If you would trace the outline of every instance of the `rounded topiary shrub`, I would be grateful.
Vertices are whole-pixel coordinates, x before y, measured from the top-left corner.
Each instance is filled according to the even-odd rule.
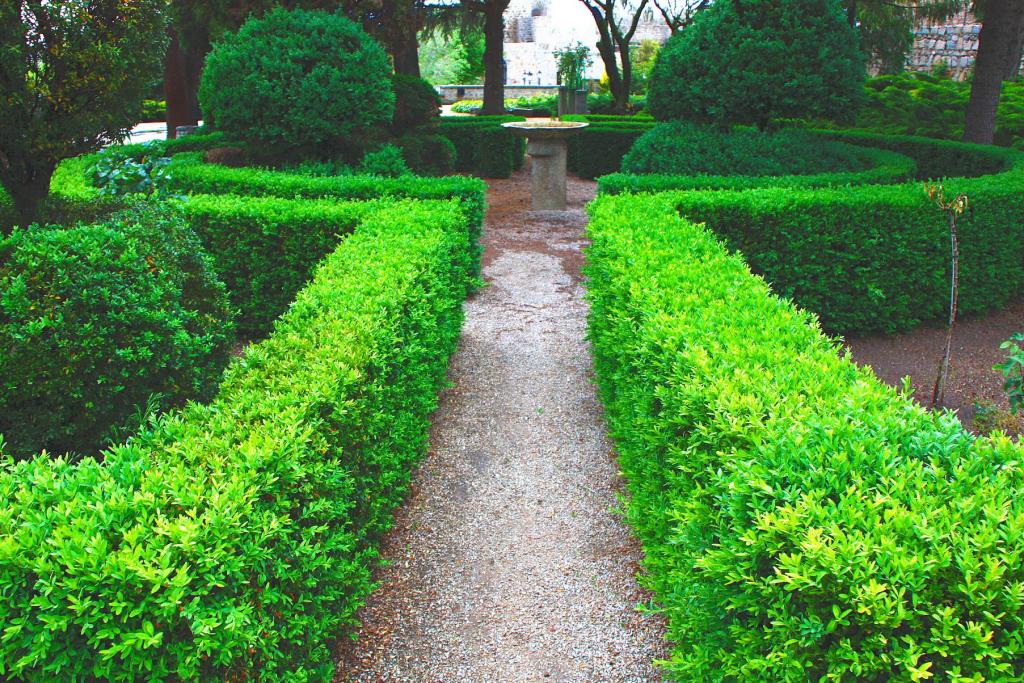
[[[431,84],[424,79],[402,74],[394,74],[393,79],[393,86],[395,97],[395,104],[392,128],[395,132],[400,134],[415,128],[429,124],[434,121],[440,116],[441,106],[441,98]]]
[[[623,172],[637,174],[652,173],[673,175],[760,176],[797,175],[865,170],[872,164],[867,156],[855,146],[826,140],[806,131],[789,129],[772,132],[761,132],[750,128],[731,131],[718,130],[683,122],[669,122],[655,126],[641,136],[622,160]]]
[[[36,227],[16,232],[0,243],[0,429],[10,453],[25,458],[41,451],[91,453],[131,429],[150,408],[166,408],[188,399],[209,397],[217,386],[233,340],[233,316],[225,290],[193,231],[176,215],[155,209],[135,207],[100,224],[71,227]]]
[[[315,11],[275,9],[259,19],[251,19],[216,45],[206,59],[200,90],[200,102],[205,115],[212,118],[218,128],[247,141],[290,146],[320,146],[341,138],[357,136],[370,127],[390,125],[394,108],[394,95],[390,78],[390,66],[385,50],[356,24],[341,15]]]
[[[422,133],[416,133],[403,136],[395,140],[394,144],[401,148],[404,157],[411,170],[417,174],[439,176],[453,173],[456,154],[455,145],[446,137],[438,134]]]
[[[732,0],[713,3],[710,8],[697,14],[693,25],[672,37],[664,46],[653,70],[646,105],[651,114],[662,120],[680,119],[702,122],[753,124],[763,129],[776,117],[814,117],[851,118],[862,98],[865,69],[855,30],[850,26],[838,0]]]

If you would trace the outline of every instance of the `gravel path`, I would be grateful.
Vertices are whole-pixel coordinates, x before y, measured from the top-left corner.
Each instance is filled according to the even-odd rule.
[[[586,216],[582,207],[593,196],[594,183],[570,181],[571,209],[566,212],[529,212],[529,178],[522,172],[510,180],[490,182],[484,274],[489,285],[468,301],[460,348],[452,360],[450,376],[454,386],[443,395],[431,435],[432,450],[415,476],[412,496],[398,513],[382,553],[391,563],[379,572],[380,587],[360,614],[364,625],[357,643],[340,645],[337,681],[408,681],[417,683],[467,681],[660,681],[651,661],[665,656],[662,619],[636,611],[637,604],[650,598],[636,586],[640,549],[615,512],[621,485],[592,382],[579,268]]]

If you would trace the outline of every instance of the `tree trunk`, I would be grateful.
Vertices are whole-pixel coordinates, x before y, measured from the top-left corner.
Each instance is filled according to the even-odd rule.
[[[393,47],[393,53],[394,69],[396,73],[406,75],[417,77],[421,77],[419,61],[417,37],[414,32],[405,33],[398,39]]]
[[[172,140],[176,135],[176,127],[186,125],[198,125],[201,114],[198,99],[198,92],[203,62],[209,49],[209,39],[204,35],[190,36],[190,42],[183,47],[175,28],[168,27],[170,42],[165,58],[164,81],[164,92],[166,104],[167,137]]]
[[[485,72],[484,77],[483,101],[482,114],[505,114],[504,95],[505,72],[503,56],[504,26],[503,14],[508,2],[497,2],[491,1],[487,2],[484,9],[485,20],[484,25],[485,46],[483,59]]]
[[[7,159],[8,163],[0,172],[0,181],[9,194],[15,209],[19,225],[25,227],[38,220],[42,203],[48,195],[51,179],[55,169],[55,164],[34,159],[27,154],[19,154],[19,159]],[[5,236],[10,234],[12,225],[0,224],[0,234]]]
[[[1008,65],[1012,60],[1011,55],[1024,18],[1024,7],[1019,0],[987,0],[985,14],[979,37],[979,44],[970,96],[966,114],[964,140],[970,142],[989,144],[993,143],[997,110],[1003,81]]]
[[[629,101],[632,77],[632,71],[631,58],[629,52],[629,42],[620,45],[621,77],[619,84],[619,92],[612,92],[615,102],[615,111],[619,114],[627,114],[629,109]]]
[[[1021,62],[1024,57],[1024,21],[1022,21],[1013,43],[1011,45],[1009,54],[1010,60],[1007,65],[1007,70],[1004,76],[1004,80],[1010,80],[1016,78],[1020,75]]]

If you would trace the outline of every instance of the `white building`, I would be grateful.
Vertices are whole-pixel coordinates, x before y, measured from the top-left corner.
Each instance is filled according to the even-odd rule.
[[[558,79],[554,51],[580,43],[590,47],[593,62],[587,73],[588,78],[599,79],[604,73],[604,68],[596,48],[599,36],[593,17],[580,0],[512,0],[505,14],[505,33],[504,54],[508,85],[554,85]],[[636,33],[634,42],[638,43],[642,40],[653,39],[663,42],[670,36],[669,28],[653,8],[648,8]]]

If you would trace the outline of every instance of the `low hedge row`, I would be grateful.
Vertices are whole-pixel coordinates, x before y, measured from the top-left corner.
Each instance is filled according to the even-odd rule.
[[[506,178],[523,166],[525,150],[525,140],[502,127],[501,123],[523,121],[523,117],[513,116],[488,116],[484,117],[443,117],[436,127],[436,132],[451,141],[456,150],[455,169],[461,172],[467,172],[487,178]]]
[[[869,166],[866,170],[799,175],[765,176],[726,176],[611,173],[598,178],[598,192],[604,194],[639,193],[652,193],[679,190],[738,190],[774,187],[809,188],[902,183],[917,176],[915,161],[909,157],[894,152],[878,149],[862,148],[855,153]]]
[[[601,395],[631,493],[627,513],[645,548],[646,579],[667,619],[674,652],[667,666],[677,680],[1009,681],[1024,678],[1024,452],[1004,436],[979,440],[966,433],[952,414],[929,413],[858,368],[818,331],[813,316],[776,297],[705,229],[678,217],[659,197],[601,197],[591,208],[589,263],[590,328]]]
[[[232,302],[240,311],[239,327],[244,336],[263,336],[308,280],[317,263],[336,248],[341,239],[351,233],[365,216],[380,208],[377,202],[342,202],[334,200],[302,200],[230,195],[193,195],[181,204],[181,209],[208,252],[213,256],[217,271],[227,286]]]
[[[468,228],[474,241],[478,238],[485,208],[484,199],[485,185],[480,179],[463,177],[425,178],[421,177],[387,178],[368,176],[315,176],[252,168],[236,168],[204,163],[198,153],[177,154],[168,168],[172,188],[185,194],[200,194],[256,196],[287,198],[352,200],[361,201],[385,198],[403,198],[433,200],[458,199],[465,209]]]
[[[106,453],[104,462],[38,458],[20,464],[0,458],[0,577],[0,676],[16,680],[330,680],[333,670],[329,641],[354,620],[356,610],[373,586],[374,547],[407,487],[411,466],[425,450],[429,418],[457,339],[475,248],[467,238],[465,213],[456,202],[401,202],[373,213],[328,257],[267,340],[251,347],[230,366],[217,399],[163,419],[152,431]]]
[[[568,139],[567,169],[583,178],[592,179],[619,171],[623,158],[636,142],[650,128],[641,123],[633,124],[625,122],[593,123]]]

